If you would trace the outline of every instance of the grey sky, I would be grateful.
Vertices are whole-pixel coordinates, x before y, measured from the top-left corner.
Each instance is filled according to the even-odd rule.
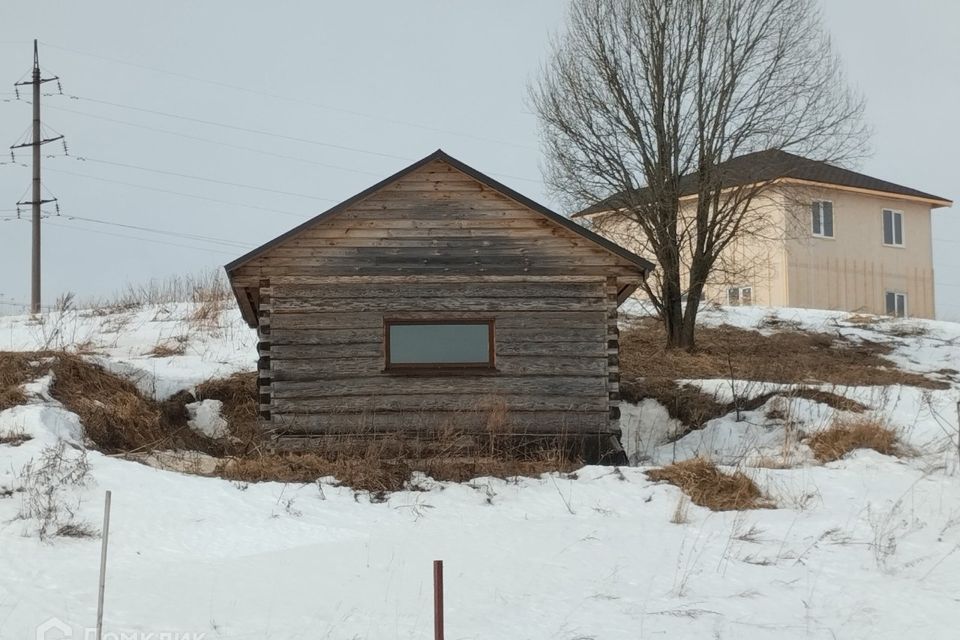
[[[31,68],[30,38],[41,39],[41,66],[62,78],[65,96],[44,97],[44,122],[66,135],[74,158],[45,159],[45,184],[60,200],[62,214],[176,232],[178,237],[64,218],[47,220],[44,232],[44,304],[66,290],[84,297],[107,294],[126,284],[218,266],[439,147],[533,198],[552,204],[540,181],[536,119],[525,108],[525,85],[546,53],[549,36],[562,24],[565,3],[558,0],[455,2],[448,1],[281,3],[167,0],[153,3],[99,0],[81,3],[8,0],[0,11],[0,100],[11,98],[12,84]],[[852,80],[868,97],[868,116],[875,129],[874,156],[860,167],[864,172],[953,199],[960,199],[960,175],[955,158],[960,142],[956,113],[960,102],[960,6],[953,0],[828,0],[824,13]],[[960,320],[960,221],[954,208],[934,213],[938,314]],[[0,223],[0,302],[29,298],[29,224],[14,220]],[[28,167],[0,165],[0,219],[30,184]],[[0,101],[0,143],[11,144],[29,127],[30,105]],[[108,105],[103,101],[276,134],[264,135]],[[257,190],[124,167],[108,162],[263,188]],[[218,245],[184,236],[216,237],[245,246]],[[236,207],[200,198],[246,204]]]

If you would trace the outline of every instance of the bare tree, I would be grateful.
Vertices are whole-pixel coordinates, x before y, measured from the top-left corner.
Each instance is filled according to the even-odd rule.
[[[567,206],[579,209],[604,201],[610,217],[623,219],[638,231],[640,243],[658,260],[659,277],[646,284],[647,294],[664,322],[669,345],[693,348],[698,307],[705,285],[724,254],[739,237],[770,231],[754,201],[765,193],[772,180],[735,181],[723,163],[735,157],[759,150],[782,150],[825,161],[842,162],[861,155],[867,134],[862,122],[863,100],[849,89],[814,0],[573,0],[565,32],[556,40],[539,79],[530,86],[531,100],[540,120],[546,157],[546,181]],[[685,191],[696,196],[680,202]]]

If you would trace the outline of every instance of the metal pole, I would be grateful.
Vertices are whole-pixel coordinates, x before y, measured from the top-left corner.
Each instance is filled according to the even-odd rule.
[[[433,564],[434,584],[434,628],[435,640],[444,640],[443,604],[443,560],[435,560]]]
[[[105,585],[106,564],[109,532],[111,504],[111,491],[107,490],[105,496],[104,517],[102,535],[101,559],[100,568],[98,598],[96,630],[96,640],[102,640],[103,612]]]
[[[33,96],[33,147],[32,212],[32,259],[31,282],[31,313],[35,314],[40,312],[41,282],[41,142],[42,139],[40,103],[41,95],[41,73],[38,60],[38,53],[37,40],[34,39],[34,64],[32,80]]]

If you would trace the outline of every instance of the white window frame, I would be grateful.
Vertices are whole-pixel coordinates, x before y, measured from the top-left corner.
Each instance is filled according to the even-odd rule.
[[[812,236],[816,238],[835,240],[836,228],[836,218],[834,214],[833,201],[824,199],[819,200],[814,200],[811,204],[811,220],[810,227]],[[831,229],[833,233],[827,236],[823,231],[825,227],[824,222],[824,213],[822,204],[827,203],[831,205],[830,211],[831,215]],[[814,214],[819,216],[821,232],[817,233],[814,229]],[[820,205],[816,214],[813,211],[813,205]]]
[[[884,308],[885,314],[893,317],[904,318],[909,318],[908,299],[907,292],[888,290],[886,290],[884,294]],[[887,307],[887,299],[889,295],[894,295],[894,310],[892,314]],[[903,305],[903,315],[897,315],[898,300],[902,297]]]
[[[752,285],[748,285],[744,286],[731,286],[727,288],[727,306],[754,306],[753,289]],[[744,305],[743,301],[745,292],[749,292],[750,303]],[[735,291],[737,296],[735,302],[731,294]]]
[[[881,237],[883,246],[895,248],[905,248],[905,228],[903,211],[889,208],[883,208],[881,214]],[[891,212],[891,236],[894,242],[890,243],[886,243],[885,224],[885,212]],[[900,243],[896,243],[896,218],[899,216],[900,222],[900,230],[901,234]]]

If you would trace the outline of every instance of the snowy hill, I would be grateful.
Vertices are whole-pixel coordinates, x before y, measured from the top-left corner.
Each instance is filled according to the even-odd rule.
[[[824,385],[822,390],[858,402],[898,433],[906,453],[897,457],[859,449],[834,462],[819,463],[797,433],[815,433],[849,412],[791,393],[790,385],[723,379],[684,380],[722,399],[775,393],[757,408],[712,419],[673,443],[664,439],[678,428],[664,407],[651,398],[624,411],[625,444],[635,460],[656,466],[702,454],[747,473],[778,508],[716,512],[689,503],[677,487],[648,480],[645,467],[586,467],[573,473],[514,479],[478,478],[466,484],[440,483],[418,475],[407,489],[380,498],[321,479],[309,484],[244,483],[161,470],[84,448],[83,425],[50,395],[48,375],[25,387],[26,403],[0,411],[0,605],[0,639],[34,638],[36,628],[50,618],[62,619],[79,639],[95,620],[100,542],[96,537],[105,489],[114,492],[105,614],[107,637],[161,637],[292,640],[296,638],[428,638],[432,632],[431,560],[443,559],[446,565],[447,637],[564,640],[662,638],[956,638],[956,613],[960,608],[960,480],[957,451],[959,386],[950,371],[960,366],[960,324],[917,321],[862,321],[843,314],[782,309],[773,318],[768,310],[732,309],[706,312],[704,322],[775,331],[774,325],[890,344],[889,366],[931,377],[935,387]],[[0,318],[0,351],[75,350],[136,381],[140,389],[162,399],[204,380],[254,368],[256,338],[231,309],[200,320],[195,306],[183,303],[106,313],[74,311],[46,316],[41,324],[24,317]],[[43,507],[37,496],[62,504],[79,535],[39,539]],[[44,490],[43,477],[59,479]]]

